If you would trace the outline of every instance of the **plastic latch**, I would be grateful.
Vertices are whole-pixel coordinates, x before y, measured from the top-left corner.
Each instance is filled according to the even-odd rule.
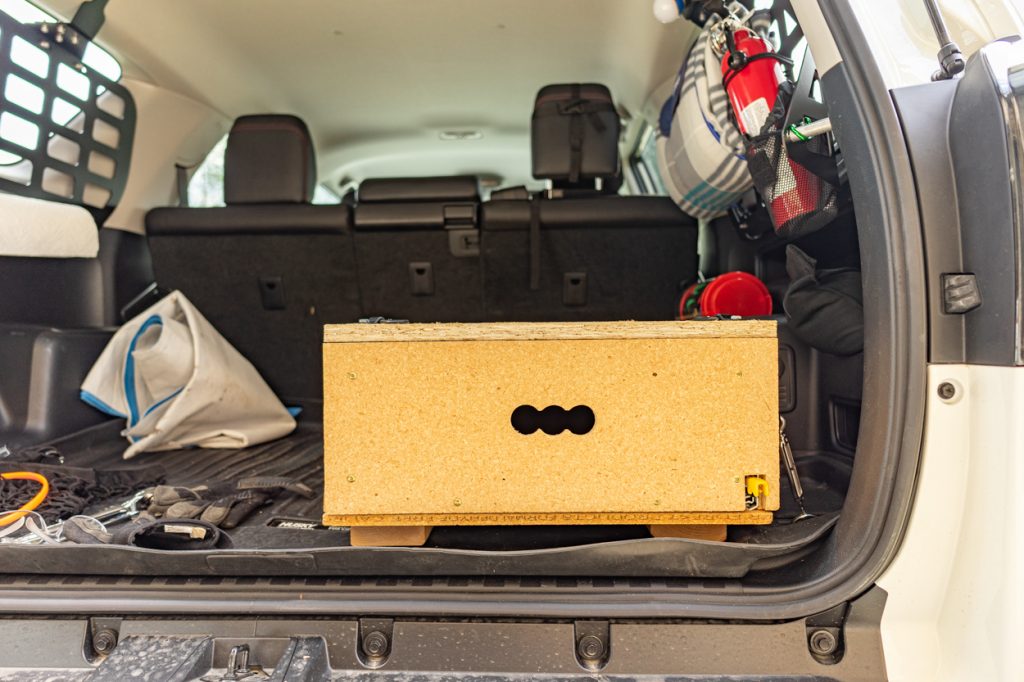
[[[768,483],[764,478],[751,476],[746,478],[746,486],[747,494],[759,497],[763,495],[767,496],[769,488]]]
[[[286,308],[286,302],[283,278],[280,276],[260,276],[258,280],[262,305],[265,310],[282,310]]]
[[[947,314],[964,314],[982,306],[981,294],[976,275],[972,273],[949,273],[942,275],[943,311]]]
[[[477,229],[451,228],[447,228],[449,240],[449,249],[452,256],[457,257],[476,257],[480,255],[480,231]]]
[[[563,305],[570,306],[584,306],[587,302],[587,273],[583,272],[568,272],[563,274]]]
[[[768,482],[764,477],[758,476],[747,476],[745,479],[745,505],[747,510],[758,508],[764,509],[766,505],[766,500],[769,490],[769,486]]]
[[[412,295],[417,296],[428,296],[433,295],[435,290],[433,270],[431,262],[413,262],[409,264],[409,271]]]

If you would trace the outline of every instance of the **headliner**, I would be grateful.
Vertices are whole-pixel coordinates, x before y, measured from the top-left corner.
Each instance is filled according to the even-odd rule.
[[[296,113],[308,122],[318,146],[322,180],[376,176],[486,172],[504,176],[505,185],[525,181],[529,173],[529,120],[535,91],[547,83],[591,80],[606,83],[621,106],[637,115],[656,87],[672,78],[693,28],[684,21],[663,27],[652,17],[650,0],[292,0],[286,3],[245,0],[111,0],[99,41],[122,60],[126,76],[146,80],[211,105],[229,117],[258,112]],[[474,130],[484,135],[478,140],[440,141],[439,133],[446,130]],[[66,16],[78,5],[74,0],[54,0],[44,3]]]

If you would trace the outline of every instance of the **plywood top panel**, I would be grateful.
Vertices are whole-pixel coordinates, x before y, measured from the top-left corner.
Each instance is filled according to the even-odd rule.
[[[709,337],[776,338],[777,322],[770,320],[723,320],[719,321],[597,322],[563,323],[397,324],[360,324],[326,325],[324,331],[324,343],[357,343],[403,341],[499,341],[528,340],[603,340],[626,339],[676,339]]]

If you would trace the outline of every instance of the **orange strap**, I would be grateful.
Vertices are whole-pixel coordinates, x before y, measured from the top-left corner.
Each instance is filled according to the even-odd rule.
[[[7,480],[29,480],[39,483],[41,487],[35,496],[27,503],[17,510],[0,516],[0,527],[8,525],[20,519],[41,505],[47,496],[50,488],[48,480],[39,473],[31,472],[9,472],[5,473],[0,473],[0,478]]]

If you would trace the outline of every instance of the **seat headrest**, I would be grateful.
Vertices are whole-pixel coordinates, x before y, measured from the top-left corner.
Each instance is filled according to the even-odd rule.
[[[229,205],[279,203],[309,203],[312,199],[316,182],[316,162],[314,149],[309,131],[305,123],[297,117],[289,115],[251,115],[238,118],[230,131],[225,154],[224,187],[225,203]]]
[[[601,180],[604,186],[620,177],[619,144],[621,123],[608,88],[600,83],[548,85],[540,90],[536,97],[531,127],[532,169],[534,178],[552,181],[556,188],[594,187],[596,180]]]
[[[406,202],[479,201],[479,184],[476,176],[444,176],[442,177],[388,178],[365,179],[361,182],[358,189],[358,203]]]

